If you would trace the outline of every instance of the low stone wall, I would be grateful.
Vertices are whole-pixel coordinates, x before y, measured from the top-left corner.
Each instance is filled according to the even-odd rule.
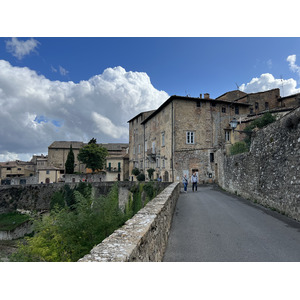
[[[157,262],[162,260],[167,243],[173,215],[180,190],[180,183],[172,183],[162,192],[137,213],[134,217],[126,222],[124,226],[120,228],[91,250],[90,254],[85,255],[79,262]]]
[[[245,198],[261,204],[300,221],[300,107],[280,119],[257,132],[252,142],[250,152],[231,156],[224,155],[224,152],[218,151],[218,157],[217,161],[219,178],[218,182],[221,187],[226,190],[240,195]]]

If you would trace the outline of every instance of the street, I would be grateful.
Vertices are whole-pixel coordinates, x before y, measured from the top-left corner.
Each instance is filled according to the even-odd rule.
[[[210,185],[203,186],[199,185],[197,192],[193,192],[189,188],[187,193],[180,193],[174,215],[168,243],[163,261],[168,262],[300,262],[300,223],[268,209],[237,196],[224,192],[216,186]]]

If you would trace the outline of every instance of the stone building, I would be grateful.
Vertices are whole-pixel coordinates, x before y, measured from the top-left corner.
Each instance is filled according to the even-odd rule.
[[[233,117],[238,117],[248,115],[250,104],[210,98],[209,94],[204,94],[204,98],[197,98],[177,96],[172,96],[153,112],[145,112],[138,115],[129,121],[129,173],[133,180],[132,169],[136,167],[143,171],[147,178],[147,169],[152,168],[155,170],[154,179],[161,177],[163,181],[181,181],[183,175],[187,174],[189,178],[193,172],[198,173],[199,180],[203,182],[208,182],[213,181],[216,177],[214,159],[214,153],[220,144],[230,140],[230,136],[231,130],[225,130]]]
[[[105,181],[115,181],[120,180],[122,181],[129,178],[128,165],[128,157],[127,152],[129,145],[128,143],[99,143],[98,145],[107,149],[108,151],[108,155],[106,159],[106,170],[102,170],[106,172]],[[48,165],[60,169],[60,173],[64,175],[65,165],[71,144],[74,154],[74,161],[75,165],[74,172],[81,173],[85,173],[89,174],[93,171],[87,168],[86,168],[85,164],[80,163],[77,158],[80,148],[88,144],[82,142],[66,141],[54,141],[48,148]]]
[[[12,178],[17,177],[21,178],[22,177],[29,177],[34,175],[35,171],[35,165],[31,162],[26,162],[18,160],[15,161],[3,162],[0,163],[0,177],[2,184],[10,184],[11,177]]]

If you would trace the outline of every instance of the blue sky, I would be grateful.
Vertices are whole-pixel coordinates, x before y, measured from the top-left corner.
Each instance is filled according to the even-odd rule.
[[[156,37],[109,37],[85,37],[79,38],[69,37],[23,37],[19,38],[3,37],[0,40],[0,101],[1,105],[0,160],[4,161],[18,158],[28,160],[34,154],[47,154],[47,147],[55,140],[74,140],[87,142],[94,136],[98,142],[128,142],[128,126],[127,121],[142,111],[155,109],[172,95],[199,97],[199,94],[209,93],[213,99],[228,91],[238,89],[251,93],[279,87],[283,96],[300,92],[300,68],[297,63],[300,58],[300,38],[204,37]]]
[[[293,2],[288,0],[281,7],[256,0],[242,8],[237,1],[208,1],[199,5],[199,1],[187,0],[183,4],[172,1],[154,1],[144,4],[137,0],[103,2],[87,0],[83,3],[53,0],[49,2],[46,9],[37,5],[35,0],[21,1],[15,0],[2,5],[0,23],[0,161],[19,159],[29,160],[33,154],[47,154],[48,147],[54,140],[71,140],[88,142],[94,136],[98,142],[128,142],[128,120],[142,111],[155,109],[172,95],[188,95],[195,97],[208,92],[213,99],[228,91],[239,89],[249,93],[279,87],[283,96],[300,92],[299,80],[300,76],[300,38],[284,38],[298,34],[298,14]]]

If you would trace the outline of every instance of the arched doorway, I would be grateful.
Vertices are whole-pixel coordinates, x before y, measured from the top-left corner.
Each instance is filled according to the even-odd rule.
[[[165,182],[169,182],[169,175],[168,171],[165,171],[163,178],[164,183]]]

